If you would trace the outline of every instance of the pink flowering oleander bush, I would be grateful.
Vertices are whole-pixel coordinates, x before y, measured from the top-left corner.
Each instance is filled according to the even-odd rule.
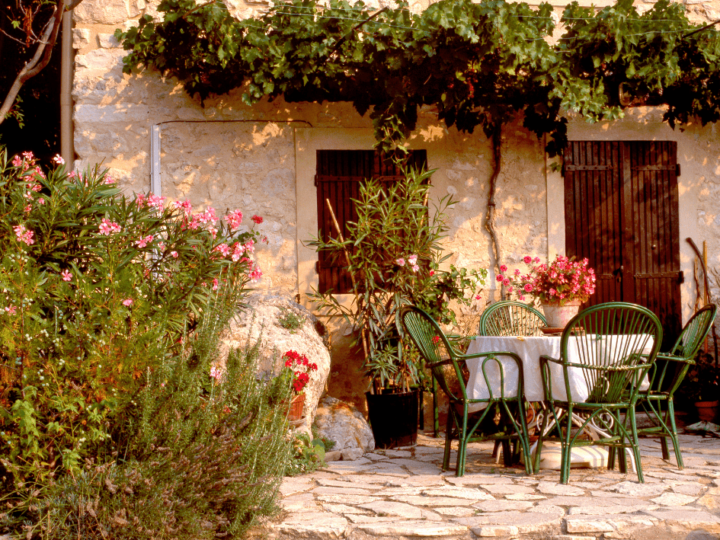
[[[60,163],[52,170],[41,169],[30,152],[10,159],[0,153],[0,337],[3,345],[0,349],[0,486],[5,492],[25,489],[59,475],[77,472],[86,458],[103,459],[113,452],[112,427],[127,414],[146,374],[170,358],[193,333],[210,301],[223,291],[231,291],[237,303],[251,282],[262,276],[252,254],[260,237],[255,222],[245,228],[239,209],[223,219],[211,208],[195,213],[188,201],[166,204],[164,198],[150,194],[123,195],[106,172],[95,168],[82,173],[70,172]]]
[[[524,274],[517,268],[512,275],[507,272],[507,268],[504,264],[500,268],[501,273],[496,276],[497,281],[506,287],[506,292],[511,295],[516,295],[519,300],[524,301],[528,295],[546,304],[556,303],[562,305],[574,301],[585,302],[595,292],[596,282],[596,276],[594,270],[588,267],[589,262],[586,258],[581,261],[575,261],[564,256],[558,256],[551,264],[540,263],[540,259],[525,256],[522,261],[530,267],[529,273]]]

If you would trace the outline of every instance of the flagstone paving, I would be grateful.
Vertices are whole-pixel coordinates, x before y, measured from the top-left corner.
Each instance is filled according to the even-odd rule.
[[[641,439],[645,484],[638,483],[635,473],[624,474],[604,469],[572,469],[568,486],[559,484],[559,471],[545,470],[528,477],[522,468],[503,468],[491,457],[492,443],[469,444],[466,475],[457,479],[452,471],[441,472],[443,440],[419,435],[417,447],[392,450],[376,450],[355,461],[332,462],[316,473],[284,479],[281,487],[283,514],[265,529],[266,536],[275,540],[296,539],[394,539],[425,538],[448,539],[507,538],[569,540],[634,539],[638,540],[673,539],[702,540],[720,538],[720,439],[684,435],[680,437],[686,468],[678,471],[673,459],[663,462],[658,439]]]

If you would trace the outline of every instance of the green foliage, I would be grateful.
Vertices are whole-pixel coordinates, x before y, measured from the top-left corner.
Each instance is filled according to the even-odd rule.
[[[370,179],[360,185],[359,198],[355,203],[357,221],[347,223],[347,236],[342,242],[336,238],[315,238],[309,244],[319,250],[325,250],[335,257],[349,257],[348,272],[354,276],[354,301],[350,307],[339,302],[330,290],[323,294],[315,293],[311,296],[321,310],[330,314],[343,316],[360,334],[359,340],[365,349],[367,373],[381,386],[406,387],[419,382],[421,369],[414,348],[403,346],[398,315],[402,305],[413,304],[425,310],[441,323],[456,324],[455,313],[448,307],[451,301],[469,304],[483,283],[487,273],[451,267],[447,272],[439,267],[451,255],[443,255],[441,241],[448,231],[446,210],[456,203],[447,196],[436,203],[432,211],[427,206],[430,186],[428,181],[433,171],[420,173],[411,169],[405,172],[407,179],[386,187],[378,180]]]
[[[497,127],[521,114],[526,127],[539,136],[549,135],[548,151],[554,156],[566,143],[566,111],[575,111],[592,120],[620,118],[625,107],[641,101],[669,105],[665,118],[672,126],[698,116],[703,124],[716,121],[720,114],[715,96],[720,95],[720,34],[712,28],[686,37],[694,27],[688,20],[681,4],[660,0],[648,11],[640,15],[629,0],[622,0],[597,12],[571,3],[560,18],[566,29],[554,47],[547,42],[554,29],[549,3],[534,9],[522,3],[508,3],[502,0],[440,0],[418,15],[410,12],[406,2],[373,15],[369,5],[332,0],[327,7],[314,0],[280,2],[258,19],[235,20],[219,0],[198,6],[194,0],[163,0],[158,9],[166,15],[158,24],[145,15],[137,28],[115,33],[131,53],[124,59],[126,73],[145,65],[179,79],[190,95],[222,94],[241,87],[246,104],[283,96],[288,101],[348,101],[362,115],[370,111],[379,145],[385,150],[403,149],[402,142],[416,126],[419,106],[432,105],[445,124],[471,133],[479,125],[489,137]],[[621,94],[631,96],[623,102]]]
[[[251,260],[224,256],[219,247],[235,241],[250,248],[255,232],[238,234],[222,223],[215,232],[208,212],[193,215],[177,208],[163,208],[161,198],[139,194],[131,200],[122,196],[104,172],[95,169],[78,176],[60,167],[45,174],[29,154],[9,162],[4,154],[0,156],[0,331],[4,346],[0,352],[0,483],[3,491],[23,492],[60,474],[78,472],[88,456],[104,461],[115,449],[111,427],[124,418],[149,369],[155,369],[178,352],[179,342],[197,326],[201,313],[218,293],[213,288],[233,290],[238,301],[251,277]]]
[[[695,365],[691,365],[686,375],[676,393],[677,399],[687,405],[701,401],[716,401],[720,396],[720,368],[710,354],[700,352],[697,356]]]
[[[295,435],[293,442],[293,456],[289,463],[286,473],[289,477],[312,472],[325,465],[325,455],[328,448],[327,439],[316,438],[312,439],[309,435],[302,433]]]
[[[230,354],[220,377],[210,376],[217,358],[218,337],[235,303],[222,301],[214,307],[182,354],[170,358],[143,377],[143,386],[133,399],[136,404],[124,425],[114,425],[113,435],[117,448],[111,461],[86,460],[82,468],[51,483],[13,512],[15,520],[35,524],[27,529],[45,540],[96,539],[175,539],[198,540],[227,536],[240,537],[257,522],[259,516],[275,514],[279,484],[293,449],[287,438],[287,401],[290,395],[289,385],[279,389],[256,378],[260,343]]]
[[[281,314],[278,320],[280,326],[290,331],[290,333],[295,333],[305,322],[305,318],[297,313],[291,309],[284,307],[280,309]]]

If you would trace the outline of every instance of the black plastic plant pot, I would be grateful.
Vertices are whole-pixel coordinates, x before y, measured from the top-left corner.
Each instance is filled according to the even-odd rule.
[[[419,402],[419,390],[402,393],[372,394],[368,392],[366,395],[370,424],[374,435],[376,448],[392,448],[404,446],[411,446],[417,444],[417,437]]]

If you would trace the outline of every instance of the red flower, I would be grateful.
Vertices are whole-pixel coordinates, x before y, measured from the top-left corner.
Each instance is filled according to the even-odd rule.
[[[437,335],[432,338],[432,342],[435,344],[437,344],[440,340],[441,339],[440,336]]]
[[[251,220],[257,224],[259,224],[263,223],[263,218],[259,216],[255,215],[254,214],[251,218]]]

